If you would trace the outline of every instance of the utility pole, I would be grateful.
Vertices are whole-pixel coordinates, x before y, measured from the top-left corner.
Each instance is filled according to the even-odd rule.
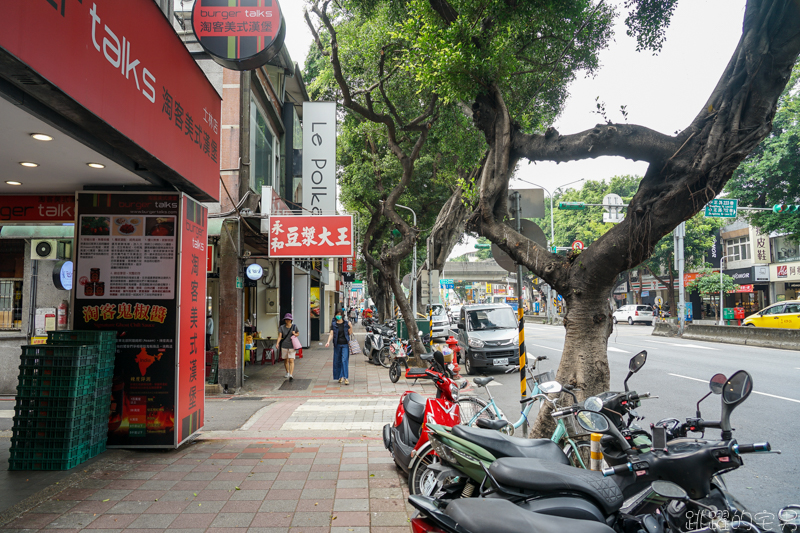
[[[674,229],[674,236],[675,266],[678,271],[679,299],[678,309],[679,319],[679,334],[682,335],[685,327],[685,293],[683,284],[685,263],[684,250],[685,228],[685,221]],[[671,286],[670,290],[675,290]]]
[[[526,365],[526,352],[524,340],[524,311],[522,303],[522,264],[516,263],[517,287],[518,313],[519,358],[520,378],[520,388],[521,400],[525,400],[527,396]],[[514,191],[516,232],[521,233],[521,196],[518,191]],[[523,434],[526,438],[528,434],[528,428],[527,419],[524,419],[522,426]]]

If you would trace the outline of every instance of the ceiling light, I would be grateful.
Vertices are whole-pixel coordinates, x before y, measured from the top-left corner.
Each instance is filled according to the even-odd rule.
[[[9,180],[8,179],[5,183],[9,185],[17,186],[22,185],[22,183],[17,181]]]
[[[88,166],[92,168],[99,169],[105,168],[105,165],[98,163],[87,163]]]
[[[36,163],[32,162],[20,162],[19,164],[25,167],[34,168],[40,166]]]
[[[34,133],[30,135],[33,139],[41,141],[49,141],[53,140],[53,137],[49,135],[41,133]]]

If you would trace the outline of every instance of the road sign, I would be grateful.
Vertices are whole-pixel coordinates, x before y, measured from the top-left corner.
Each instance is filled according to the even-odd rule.
[[[738,199],[714,199],[707,204],[705,208],[705,217],[735,218],[737,213],[738,203]]]
[[[515,215],[514,211],[515,201],[514,196],[517,191],[520,195],[520,205],[523,219],[534,218],[544,218],[545,214],[544,189],[516,189],[509,192],[508,198],[509,202],[508,206],[513,219]]]
[[[474,245],[475,249],[488,249],[492,247],[491,243],[477,243]]]
[[[587,206],[585,202],[559,202],[558,209],[563,210],[585,210]]]
[[[521,223],[521,234],[525,237],[531,240],[543,248],[546,247],[547,239],[540,227],[530,220],[523,219]],[[496,245],[492,244],[492,255],[498,265],[508,272],[516,272],[516,266],[512,258]]]
[[[608,194],[603,199],[604,208],[603,221],[605,223],[618,223],[624,221],[624,207],[622,198],[616,194]]]
[[[583,242],[579,240],[575,240],[572,244],[572,250],[575,251],[582,251],[584,248],[584,244]]]
[[[660,306],[663,305],[663,298],[659,296],[655,298],[655,303]]]
[[[441,289],[454,289],[454,280],[452,279],[440,279],[439,283]]]

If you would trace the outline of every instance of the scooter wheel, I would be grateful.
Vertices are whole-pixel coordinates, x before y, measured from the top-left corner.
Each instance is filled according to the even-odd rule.
[[[411,495],[420,495],[429,497],[433,497],[441,489],[438,485],[436,472],[428,468],[429,465],[441,462],[439,457],[435,453],[432,447],[429,444],[418,453],[413,466],[409,474],[409,487]]]
[[[389,351],[388,347],[383,347],[377,355],[378,361],[380,365],[386,368],[390,368],[390,358]]]
[[[400,364],[396,361],[394,361],[391,366],[389,370],[389,376],[392,383],[397,383],[400,377],[401,373]]]

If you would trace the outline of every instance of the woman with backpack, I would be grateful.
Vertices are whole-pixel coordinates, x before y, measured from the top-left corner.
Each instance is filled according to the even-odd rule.
[[[329,336],[325,348],[329,347],[332,340],[334,343],[333,378],[341,384],[349,385],[348,377],[349,355],[349,344],[351,336],[353,335],[352,324],[344,319],[343,312],[340,311],[332,322]]]

